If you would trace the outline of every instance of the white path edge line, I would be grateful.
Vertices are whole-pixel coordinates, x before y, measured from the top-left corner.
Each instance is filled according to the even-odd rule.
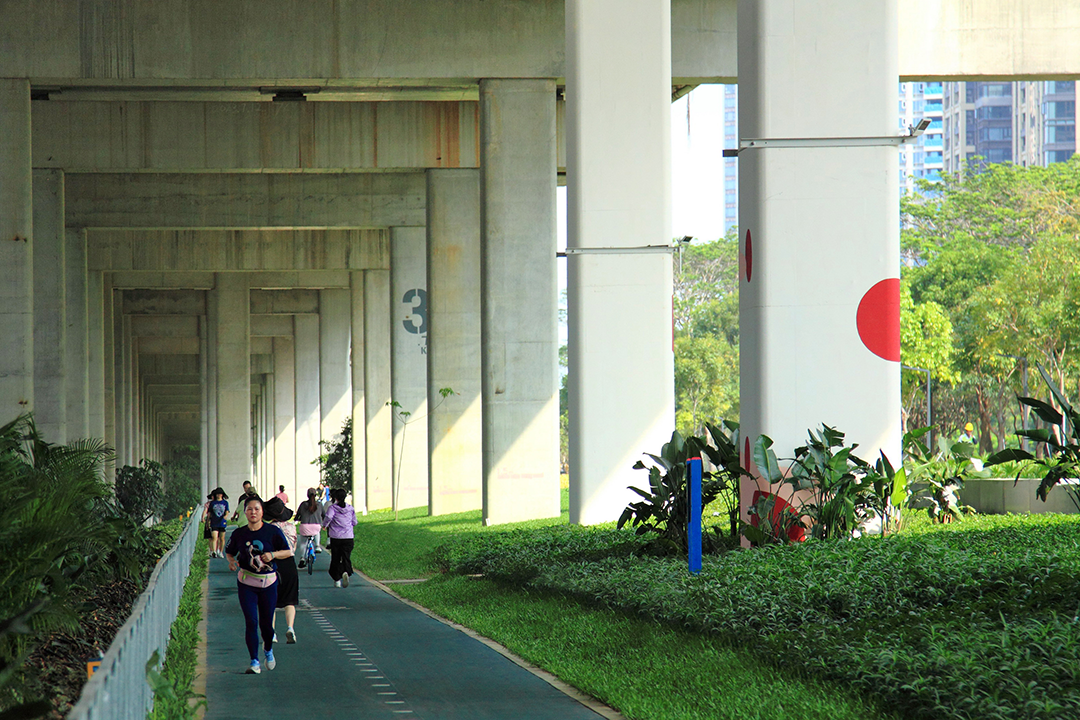
[[[504,646],[472,629],[445,618],[418,604],[399,595],[386,585],[358,571],[356,574],[384,592],[401,602],[444,624],[461,632],[494,650],[512,662],[526,670],[607,720],[627,720],[621,713],[563,681],[553,674],[517,656]]]

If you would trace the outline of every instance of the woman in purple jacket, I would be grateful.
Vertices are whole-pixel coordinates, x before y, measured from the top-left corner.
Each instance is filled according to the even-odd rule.
[[[354,535],[353,528],[357,523],[354,507],[345,503],[346,493],[344,489],[338,488],[331,491],[332,502],[326,509],[322,526],[327,529],[331,554],[329,573],[335,582],[335,587],[348,587],[350,575],[354,572],[351,562],[351,554],[354,544]]]

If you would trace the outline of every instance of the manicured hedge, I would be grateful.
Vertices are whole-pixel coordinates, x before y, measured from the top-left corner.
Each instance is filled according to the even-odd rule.
[[[1080,520],[1074,516],[980,517],[944,528],[923,528],[884,538],[768,547],[706,559],[701,576],[688,576],[683,561],[643,556],[639,539],[627,532],[563,527],[472,536],[466,543],[440,548],[435,557],[445,571],[480,574],[515,585],[556,592],[720,636],[778,665],[858,687],[911,718],[1080,718]]]

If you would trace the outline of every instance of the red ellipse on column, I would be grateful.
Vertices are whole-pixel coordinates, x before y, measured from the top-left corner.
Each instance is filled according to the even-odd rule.
[[[750,448],[749,438],[747,436],[744,440],[744,468],[748,471],[752,471],[751,463]]]
[[[745,235],[744,248],[744,261],[745,275],[747,282],[750,282],[752,275],[752,266],[753,256],[751,232],[748,228]]]
[[[899,362],[901,358],[900,351],[900,287],[898,278],[889,278],[880,281],[874,285],[864,294],[857,309],[856,324],[861,341],[874,354],[888,361]]]

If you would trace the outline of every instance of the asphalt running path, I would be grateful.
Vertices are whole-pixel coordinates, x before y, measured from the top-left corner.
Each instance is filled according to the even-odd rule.
[[[313,576],[300,570],[300,602],[295,625],[297,644],[285,644],[284,612],[278,611],[275,671],[267,670],[260,652],[261,675],[245,675],[249,662],[245,644],[243,618],[236,595],[236,580],[223,559],[211,559],[208,579],[206,672],[207,720],[234,720],[238,718],[304,717],[364,719],[415,718],[431,720],[597,720],[603,717],[485,644],[403,602],[362,578],[354,577],[348,589],[335,588],[327,572],[329,552],[320,553]]]

